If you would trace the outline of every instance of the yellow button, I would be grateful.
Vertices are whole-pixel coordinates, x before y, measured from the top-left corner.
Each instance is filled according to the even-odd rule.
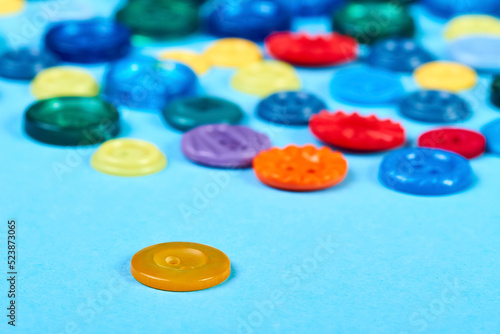
[[[71,96],[79,96],[92,97],[98,95],[99,91],[99,85],[93,77],[85,71],[75,67],[53,67],[40,72],[35,78],[32,83],[32,93],[39,99],[46,99],[54,97]]]
[[[224,39],[220,39],[207,49],[204,55],[209,63],[215,66],[230,67],[239,67],[258,62],[262,59],[262,54],[258,45],[248,40],[236,38],[228,38]]]
[[[234,89],[250,94],[261,96],[267,96],[273,93],[281,91],[290,91],[299,90],[301,86],[300,80],[294,68],[290,65],[282,62],[274,61],[264,61],[248,65],[238,70],[232,80],[232,85]]]
[[[414,77],[418,84],[424,89],[437,90],[443,90],[452,92],[456,92],[473,88],[477,82],[477,73],[471,68],[458,63],[441,61],[436,61],[434,62],[426,63],[415,70]]]
[[[92,157],[91,164],[94,169],[103,173],[119,176],[125,176],[129,177],[136,176],[142,176],[156,173],[162,170],[166,167],[167,161],[165,155],[154,145],[145,141],[133,139],[114,139],[105,142],[99,147]]]
[[[451,20],[448,24],[445,30],[445,39],[454,39],[465,36],[472,35],[491,35],[500,36],[500,20],[495,17],[487,15],[462,15]]]
[[[0,0],[0,15],[7,15],[12,14],[18,12],[23,9],[25,2],[24,0]]]
[[[131,261],[131,272],[133,277],[141,283],[147,286],[162,290],[173,291],[192,291],[206,289],[218,285],[227,279],[231,273],[230,261],[226,254],[215,248],[202,244],[186,242],[169,242],[150,246],[141,250],[134,255]]]
[[[204,74],[210,69],[210,65],[206,59],[201,55],[191,51],[187,50],[174,50],[162,52],[159,56],[160,60],[172,60],[177,61],[186,65],[190,67],[194,71],[198,74]]]

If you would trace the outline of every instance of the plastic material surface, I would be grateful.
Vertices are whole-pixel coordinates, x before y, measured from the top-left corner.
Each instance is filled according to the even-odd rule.
[[[225,38],[215,41],[206,51],[204,56],[211,65],[225,67],[242,67],[262,60],[262,52],[257,44],[249,40],[238,38]]]
[[[478,78],[476,73],[472,68],[455,62],[439,61],[435,61],[423,65],[416,69],[414,73],[414,77],[417,83],[424,89],[441,90],[455,92],[471,89],[476,85]]]
[[[500,36],[500,21],[497,17],[486,15],[462,15],[450,20],[445,29],[444,33],[444,37],[449,40],[475,35],[487,35]]]
[[[497,106],[495,107],[500,108],[500,76],[495,76],[493,79],[490,90],[490,99],[494,106]]]
[[[183,64],[191,68],[196,74],[201,75],[206,73],[210,69],[210,65],[206,58],[202,55],[196,53],[189,50],[171,50],[163,52],[159,55],[159,60],[170,60],[178,62]]]
[[[423,133],[418,139],[418,146],[423,147],[435,148],[453,152],[458,154],[468,159],[473,159],[483,154],[485,150],[486,141],[484,136],[480,133],[466,129],[450,128],[439,128]]]
[[[419,45],[416,41],[412,39],[393,38],[379,41],[373,45],[367,61],[370,65],[396,71],[407,72],[412,72],[417,68],[425,63],[432,61],[433,57]]]
[[[487,151],[495,154],[500,155],[500,119],[497,119],[485,125],[481,130],[486,139],[487,145]]]
[[[341,5],[345,0],[277,0],[281,3],[288,8],[291,13],[295,16],[324,16],[328,15],[335,9]]]
[[[485,71],[496,72],[500,71],[500,57],[497,56],[500,54],[500,36],[473,36],[457,39],[448,45],[448,51],[452,59],[455,61],[479,70]]]
[[[1,0],[0,3],[0,16],[5,15],[10,15],[15,14],[19,12],[24,8],[25,4],[25,0]]]
[[[27,48],[22,48],[17,50],[7,50],[0,54],[0,76],[11,79],[20,80],[31,80],[41,71],[47,68],[58,65],[59,59],[52,52],[45,50],[39,50]]]
[[[422,0],[422,3],[432,12],[436,14],[444,17],[448,17],[472,13],[497,13],[500,8],[500,5],[497,0],[479,0],[475,1],[465,0],[458,0],[454,1],[446,0]]]

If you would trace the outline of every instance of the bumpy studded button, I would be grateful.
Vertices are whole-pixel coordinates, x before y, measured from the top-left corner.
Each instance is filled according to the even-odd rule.
[[[262,54],[258,45],[248,40],[237,38],[225,38],[217,41],[208,48],[205,53],[204,56],[211,65],[225,67],[240,67],[261,61],[262,58]]]
[[[455,92],[461,91],[473,88],[477,82],[477,73],[469,67],[458,63],[442,61],[435,61],[423,65],[416,69],[414,73],[414,78],[421,87],[425,89],[450,91]]]
[[[31,88],[33,95],[39,99],[45,99],[54,97],[71,96],[81,96],[90,97],[98,95],[99,91],[99,86],[95,79],[85,71],[78,68],[70,67],[53,67],[40,72],[33,81]]]
[[[487,35],[500,36],[500,20],[494,16],[484,15],[462,15],[464,16],[459,16],[450,21],[447,26],[444,34],[446,39],[453,40],[462,37],[473,35]]]
[[[432,56],[426,51],[414,40],[410,39],[393,38],[391,39],[382,40],[374,44],[367,60],[370,65],[396,71],[407,72],[412,72],[417,68],[422,65],[433,60]]]
[[[162,52],[159,56],[160,60],[171,60],[179,62],[189,67],[198,74],[204,74],[210,69],[210,65],[206,59],[201,55],[191,51],[187,50],[173,50],[169,51]]]
[[[418,140],[418,146],[422,147],[437,148],[456,153],[468,159],[473,159],[483,154],[485,150],[486,141],[484,136],[480,133],[464,129],[452,128],[441,128],[439,129],[431,130],[421,135]]]

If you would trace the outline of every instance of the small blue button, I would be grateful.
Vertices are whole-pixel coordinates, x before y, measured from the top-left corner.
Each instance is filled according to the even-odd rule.
[[[257,107],[257,115],[263,119],[270,122],[287,125],[303,125],[308,124],[309,120],[312,115],[321,111],[327,108],[325,103],[315,95],[305,92],[280,92],[269,96],[261,101]]]
[[[470,117],[472,112],[467,102],[459,96],[450,92],[427,90],[423,90],[411,94],[407,96],[400,102],[399,109],[400,113],[404,116],[411,119],[423,122],[438,123],[450,123],[462,121]]]
[[[332,95],[347,102],[366,104],[381,104],[395,102],[399,100],[405,93],[404,88],[401,82],[399,75],[393,72],[380,69],[366,67],[359,67],[340,70],[334,76],[331,85],[331,89]]]
[[[496,154],[500,154],[500,118],[489,123],[482,128],[481,131],[485,137],[487,145],[486,146],[487,151]]]
[[[392,152],[384,158],[380,167],[379,174],[379,180],[389,188],[398,191],[412,194],[423,195],[444,195],[458,192],[467,188],[472,184],[474,179],[472,170],[468,160],[454,153],[437,149],[417,148],[408,148]]]
[[[448,45],[448,50],[449,54],[453,60],[469,66],[479,70],[488,71],[500,71],[500,37],[496,36],[471,36],[457,39]]]
[[[367,60],[370,65],[395,71],[408,72],[412,72],[417,68],[423,64],[432,61],[433,57],[426,51],[415,41],[411,39],[387,39],[378,42],[374,45]]]
[[[95,19],[86,21],[69,21],[56,24],[49,30],[45,38],[46,46],[66,62],[83,63],[97,63],[111,61],[121,58],[127,55],[131,48],[130,40],[131,35],[128,29],[120,24],[110,21],[102,19]]]
[[[284,0],[277,0],[289,9],[293,16],[325,16],[330,15],[332,11],[336,8],[340,7],[344,0],[302,0],[298,1]]]
[[[453,1],[447,0],[422,0],[422,2],[430,11],[439,16],[445,17],[449,17],[458,15],[471,14],[493,14],[497,13],[500,9],[500,2],[497,0],[478,0],[474,1],[468,0],[457,0]]]
[[[59,63],[59,59],[51,52],[47,50],[38,50],[27,48],[7,50],[0,55],[0,76],[11,79],[20,80],[31,80],[40,72],[45,69],[50,67],[55,66]]]

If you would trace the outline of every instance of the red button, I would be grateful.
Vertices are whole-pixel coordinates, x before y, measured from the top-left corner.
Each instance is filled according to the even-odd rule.
[[[456,153],[466,158],[471,159],[479,156],[485,152],[486,141],[484,136],[480,133],[464,129],[452,128],[440,128],[425,133],[420,136],[418,140],[418,146],[423,147],[438,148]]]
[[[335,33],[312,36],[305,33],[279,32],[271,35],[266,39],[265,44],[270,55],[275,58],[294,65],[303,66],[328,66],[347,62],[357,59],[358,44],[356,40],[348,36]]]
[[[365,117],[355,113],[349,115],[342,112],[331,113],[327,111],[323,111],[320,113],[312,116],[309,126],[314,135],[322,141],[331,145],[347,149],[366,152],[387,150],[402,146],[405,142],[405,131],[401,124],[388,120],[380,120],[374,115]]]

